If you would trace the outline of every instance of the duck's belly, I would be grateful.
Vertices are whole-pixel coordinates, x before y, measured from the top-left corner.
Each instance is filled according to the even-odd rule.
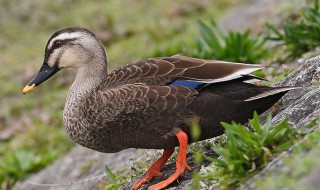
[[[94,123],[78,123],[76,128],[70,129],[70,127],[66,127],[71,139],[83,146],[94,150],[107,153],[120,151],[124,149],[132,148],[153,149],[163,149],[178,146],[178,141],[175,135],[178,131],[178,129],[185,129],[188,125],[189,119],[180,119],[180,117],[170,114],[166,114],[159,117],[150,117],[150,115],[127,115],[124,117],[119,117],[111,121],[103,122],[98,120]]]

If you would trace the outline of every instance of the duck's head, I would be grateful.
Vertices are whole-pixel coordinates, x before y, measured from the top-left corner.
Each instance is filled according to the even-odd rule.
[[[100,57],[101,60],[106,60],[106,56],[104,48],[102,44],[91,31],[81,27],[71,27],[60,30],[54,33],[48,41],[45,50],[44,62],[36,76],[27,84],[23,90],[23,93],[26,93],[32,90],[37,86],[48,79],[63,68],[80,68],[89,63],[93,61],[91,60],[94,58]]]

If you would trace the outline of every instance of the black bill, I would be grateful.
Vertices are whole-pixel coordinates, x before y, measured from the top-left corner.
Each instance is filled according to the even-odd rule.
[[[48,79],[60,70],[57,66],[50,67],[47,62],[44,62],[42,66],[37,74],[24,88],[22,92],[25,94],[26,93],[32,90],[37,86]]]

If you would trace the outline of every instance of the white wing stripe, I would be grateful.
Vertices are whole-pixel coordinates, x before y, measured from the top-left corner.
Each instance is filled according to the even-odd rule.
[[[189,78],[193,80],[191,81],[194,81],[206,83],[215,83],[227,81],[235,79],[242,77],[242,75],[250,74],[251,73],[257,70],[259,70],[265,67],[263,66],[259,67],[253,68],[247,68],[239,70],[238,71],[231,74],[227,76],[221,78],[213,79],[206,79],[202,80],[191,78]]]
[[[279,88],[270,90],[257,95],[249,98],[243,101],[251,101],[263,98],[269,96],[283,92],[295,89],[298,89],[302,87],[285,87],[283,88]]]

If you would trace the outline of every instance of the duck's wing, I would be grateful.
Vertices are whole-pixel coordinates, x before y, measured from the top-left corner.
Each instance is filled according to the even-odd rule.
[[[179,85],[179,83],[189,81],[187,82],[210,83],[223,82],[243,77],[246,76],[252,72],[264,68],[264,66],[220,61],[199,59],[178,55],[170,57],[166,57],[150,58],[131,64],[122,67],[110,73],[102,85],[100,89],[110,88],[125,84],[136,83],[144,83],[150,85]],[[197,84],[190,83],[191,87]],[[184,84],[181,86],[189,86]]]
[[[195,98],[198,93],[195,89],[179,86],[150,86],[139,82],[134,84],[122,85],[118,87],[103,91],[94,91],[83,103],[81,110],[83,114],[83,119],[90,123],[92,129],[97,129],[101,135],[105,134],[105,137],[111,138],[118,143],[111,146],[117,146],[119,150],[132,147],[139,148],[159,148],[159,140],[169,135],[174,135],[175,129],[185,121],[188,113],[187,107]],[[168,141],[160,143],[165,147],[173,146],[175,138]],[[135,137],[125,137],[122,135],[131,136],[138,136],[141,132],[141,138],[151,138],[140,140]],[[149,134],[144,137],[143,134]]]
[[[83,110],[85,112],[89,115],[93,115],[95,113],[89,113],[92,111],[101,113],[102,112],[109,114],[109,116],[104,118],[111,118],[116,115],[120,114],[128,114],[132,112],[143,112],[149,109],[159,112],[165,111],[166,112],[172,112],[183,109],[193,100],[198,93],[198,91],[194,89],[181,86],[150,86],[143,83],[136,83],[130,84],[122,85],[118,87],[107,90],[101,91],[100,90],[92,92],[86,99],[84,103]]]

